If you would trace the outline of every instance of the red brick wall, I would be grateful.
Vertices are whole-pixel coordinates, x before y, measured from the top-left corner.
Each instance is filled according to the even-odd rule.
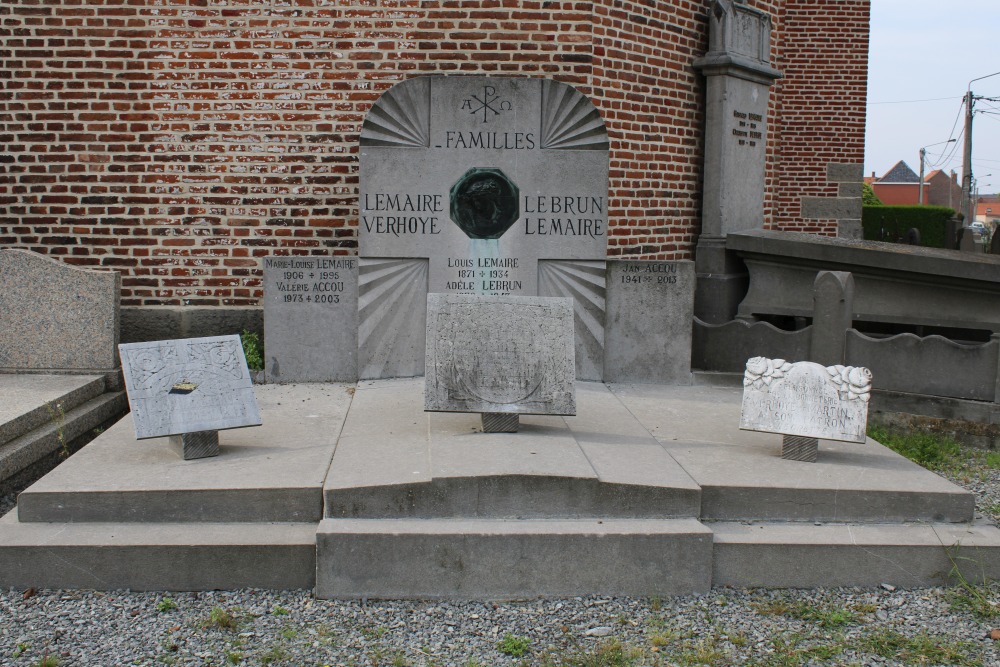
[[[784,75],[772,89],[772,132],[770,144],[772,155],[768,181],[770,219],[767,226],[793,231],[815,232],[833,236],[837,233],[837,220],[805,220],[801,215],[800,200],[806,196],[838,196],[839,184],[827,181],[827,164],[862,164],[864,157],[864,144],[870,3],[866,0],[785,0],[778,12],[776,43],[778,47],[774,65]],[[859,177],[855,197],[861,197],[860,166]]]
[[[707,48],[707,0],[598,0],[594,2],[495,0],[313,2],[300,0],[4,0],[0,14],[0,247],[27,247],[81,265],[114,268],[123,272],[123,305],[256,305],[259,297],[259,257],[276,252],[353,254],[357,242],[357,140],[363,116],[380,93],[404,77],[434,73],[546,76],[573,84],[592,98],[605,117],[612,141],[609,255],[689,259],[699,230],[704,87],[690,63]],[[775,66],[787,75],[774,89],[769,165],[768,224],[829,232],[830,225],[802,224],[792,195],[837,193],[822,180],[827,162],[862,162],[867,38],[867,0],[774,0],[751,3],[775,15]]]

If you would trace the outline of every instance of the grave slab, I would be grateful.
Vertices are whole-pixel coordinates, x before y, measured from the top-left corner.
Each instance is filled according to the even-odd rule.
[[[0,374],[0,444],[10,441],[38,427],[58,420],[60,409],[64,412],[104,392],[105,386],[103,376],[67,375]]]
[[[128,419],[123,419],[20,495],[17,514],[22,522],[205,522],[318,521],[322,513],[322,486],[353,392],[353,386],[332,384],[300,385],[259,385],[254,388],[259,398],[265,424],[259,428],[220,432],[223,456],[186,461],[177,458],[165,438],[136,442]]]

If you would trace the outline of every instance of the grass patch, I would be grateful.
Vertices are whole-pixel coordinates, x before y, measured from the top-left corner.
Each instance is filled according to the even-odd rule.
[[[156,605],[156,611],[163,613],[178,609],[176,601],[169,597],[163,597]]]
[[[944,436],[916,431],[904,432],[890,429],[884,426],[878,425],[869,427],[868,436],[918,464],[935,471],[956,470],[964,465],[961,445],[953,440]]]
[[[753,605],[758,613],[770,615],[781,615],[812,623],[825,628],[835,628],[856,623],[858,619],[855,612],[846,608],[813,604],[803,601],[790,601],[781,598],[764,603]]]
[[[888,659],[896,659],[908,665],[950,665],[956,667],[977,667],[983,663],[975,657],[976,645],[970,642],[958,640],[952,637],[931,635],[925,632],[921,632],[910,638],[895,630],[883,629],[872,633],[864,637],[860,643],[863,650]]]
[[[531,663],[532,667],[598,667],[628,667],[661,663],[651,663],[649,654],[645,651],[622,644],[619,640],[613,639],[600,643],[589,649],[558,653],[547,652],[536,662]]]
[[[812,640],[800,632],[775,637],[770,641],[772,649],[770,654],[762,658],[746,663],[753,667],[800,667],[831,659],[844,651],[849,646],[839,637],[819,643],[808,643]]]

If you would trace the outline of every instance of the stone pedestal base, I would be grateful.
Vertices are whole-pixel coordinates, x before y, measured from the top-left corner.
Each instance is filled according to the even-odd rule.
[[[816,462],[818,454],[818,441],[816,438],[797,436],[784,435],[782,443],[782,459],[801,461],[813,463]]]
[[[209,430],[169,436],[169,445],[185,460],[189,460],[217,456],[219,452],[219,438],[217,430]]]
[[[482,425],[484,433],[514,433],[519,431],[519,414],[497,413],[481,413]]]

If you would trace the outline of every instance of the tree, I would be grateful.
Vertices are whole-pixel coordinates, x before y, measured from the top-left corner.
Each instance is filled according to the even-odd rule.
[[[862,202],[863,206],[879,206],[883,204],[879,198],[875,194],[871,185],[867,183],[862,183]]]

